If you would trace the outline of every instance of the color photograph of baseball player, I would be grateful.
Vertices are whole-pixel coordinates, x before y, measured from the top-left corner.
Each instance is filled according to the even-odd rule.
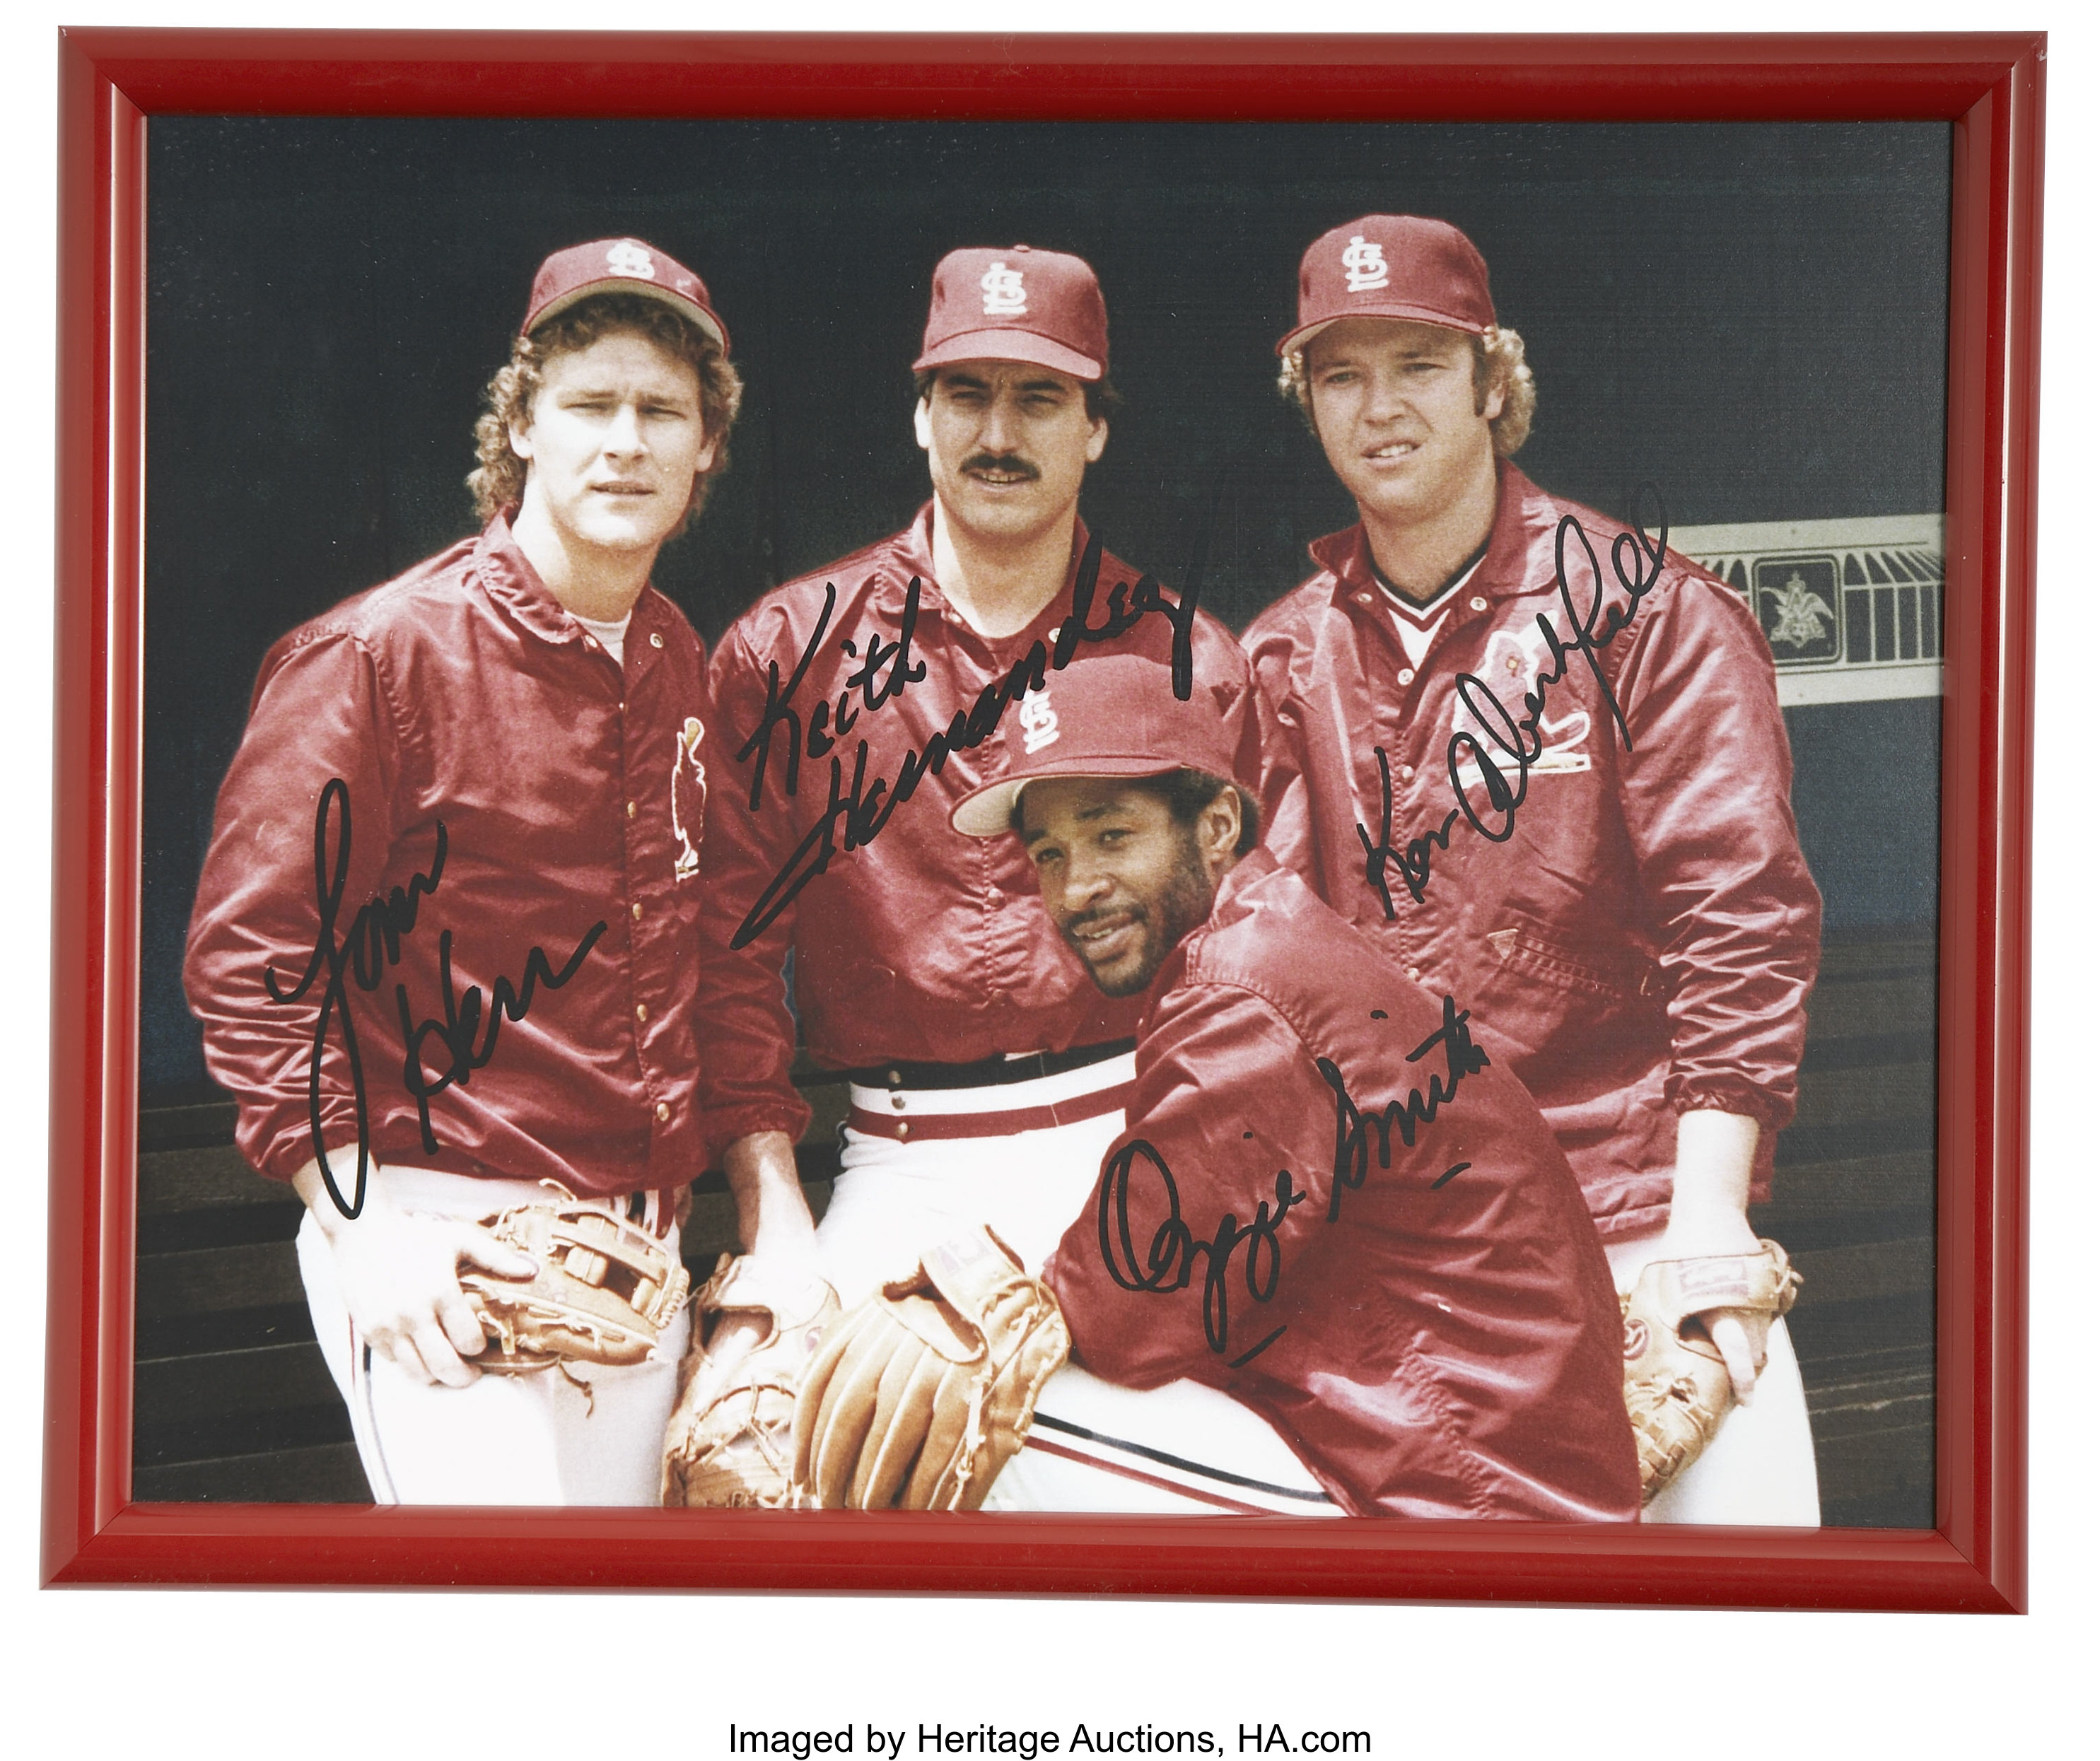
[[[1049,1508],[1263,1509],[1310,1480],[1347,1514],[1629,1521],[1639,1507],[1639,1480],[1623,1400],[1617,1305],[1575,1180],[1530,1095],[1474,1046],[1468,1014],[1378,957],[1261,843],[1255,786],[1211,701],[1179,699],[1154,662],[1107,655],[1076,665],[1044,690],[1061,729],[1054,744],[1010,741],[1006,776],[968,796],[952,817],[960,831],[1019,843],[1035,869],[1045,913],[1105,992],[1147,996],[1126,1124],[1088,1204],[1066,1230],[1041,1279],[1070,1334],[1072,1365],[1044,1382],[1026,1446],[990,1489],[991,1501]],[[838,1477],[824,1446],[855,1433],[852,1402],[827,1391],[810,1418],[811,1481],[823,1496]],[[1276,1486],[1260,1477],[1280,1438],[1303,1468]]]
[[[139,1497],[1913,1525],[1931,1521],[1934,1037],[1947,143],[1944,129],[367,123],[169,118],[152,133],[137,1480]]]
[[[1303,256],[1296,322],[1278,343],[1282,384],[1357,507],[1358,523],[1312,546],[1321,571],[1256,619],[1246,640],[1278,729],[1267,785],[1271,847],[1413,979],[1466,997],[1490,1056],[1534,1095],[1578,1173],[1628,1305],[1629,1402],[1640,1433],[1652,1519],[1815,1525],[1819,1505],[1804,1390],[1779,1310],[1793,1289],[1785,1253],[1750,1227],[1748,1206],[1769,1198],[1775,1135],[1791,1120],[1820,941],[1821,903],[1801,853],[1789,802],[1790,760],[1769,645],[1744,599],[1644,532],[1542,491],[1511,462],[1528,437],[1538,395],[1520,334],[1498,324],[1486,262],[1460,231],[1437,219],[1370,214],[1328,231]]]
[[[489,385],[472,483],[482,533],[285,636],[264,660],[199,882],[184,976],[210,1070],[236,1104],[236,1145],[259,1172],[289,1182],[306,1206],[297,1253],[313,1325],[377,1501],[471,1504],[630,1503],[651,1500],[688,1316],[676,1211],[695,1168],[693,905],[705,784],[696,746],[708,715],[699,643],[682,613],[646,584],[660,546],[701,512],[740,396],[724,328],[697,275],[640,240],[617,238],[558,250],[540,267],[509,359]]]

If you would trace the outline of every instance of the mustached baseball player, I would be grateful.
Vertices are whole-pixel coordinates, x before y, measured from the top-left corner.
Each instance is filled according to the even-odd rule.
[[[1258,618],[1245,641],[1279,726],[1265,797],[1273,852],[1405,972],[1468,1009],[1478,1042],[1533,1094],[1582,1182],[1617,1279],[1653,1324],[1629,1327],[1632,1358],[1667,1336],[1682,1372],[1629,1376],[1629,1407],[1647,1406],[1650,1520],[1815,1525],[1819,1514],[1802,1385],[1779,1313],[1793,1283],[1781,1253],[1758,1240],[1745,1210],[1769,1193],[1774,1135],[1791,1117],[1819,947],[1820,901],[1803,862],[1789,803],[1790,761],[1768,648],[1741,600],[1698,567],[1599,514],[1538,489],[1510,460],[1529,433],[1537,395],[1520,337],[1498,322],[1484,261],[1460,231],[1440,220],[1374,214],[1325,233],[1304,254],[1297,322],[1279,343],[1282,384],[1358,506],[1359,523],[1312,546],[1319,572]]]
[[[958,830],[1026,850],[1048,918],[1105,994],[1147,997],[1126,1125],[1038,1282],[1000,1256],[995,1235],[944,1244],[847,1322],[816,1366],[798,1435],[803,1469],[824,1503],[876,1503],[899,1481],[903,1502],[959,1500],[1004,1459],[990,1507],[1630,1521],[1639,1508],[1639,1473],[1621,1393],[1617,1301],[1578,1186],[1529,1094],[1472,1043],[1467,1011],[1411,983],[1258,843],[1254,783],[1214,710],[1162,691],[1156,662],[1108,656],[1079,663],[1047,687],[1061,738],[1032,751],[1011,740],[1008,773],[958,805]],[[931,1385],[923,1406],[895,1390]]]
[[[712,878],[702,909],[702,1115],[709,1148],[753,1195],[779,1195],[781,1217],[797,1215],[792,1149],[811,1116],[790,1079],[798,1025],[810,1054],[850,1078],[840,1175],[808,1249],[754,1252],[706,1301],[719,1314],[688,1403],[696,1423],[746,1349],[821,1312],[812,1284],[827,1282],[849,1305],[955,1225],[990,1217],[1032,1266],[1047,1255],[1083,1201],[1128,1093],[1137,1000],[1104,995],[1043,916],[1020,848],[958,842],[947,814],[1003,762],[1006,733],[1035,748],[1062,738],[1053,698],[1036,689],[1077,654],[1110,649],[1150,656],[1200,704],[1230,689],[1229,740],[1253,754],[1260,737],[1243,655],[1224,627],[1099,546],[1078,515],[1082,479],[1107,445],[1111,403],[1106,308],[1093,270],[1077,256],[1020,246],[954,250],[938,263],[916,378],[915,437],[927,456],[933,498],[903,531],[760,599],[730,629],[712,657],[708,845]],[[689,1482],[729,1441],[710,1432],[670,1444]]]
[[[349,1409],[363,1467],[380,1503],[652,1504],[686,1326],[675,1203],[704,1161],[693,1036],[708,702],[701,645],[679,610],[647,584],[658,549],[700,511],[741,396],[724,326],[697,275],[637,239],[583,244],[548,258],[477,429],[479,534],[289,633],[263,662],[244,738],[222,789],[189,936],[185,982],[213,1075],[236,1098],[241,1152],[307,1201],[298,1253],[319,1340]]]

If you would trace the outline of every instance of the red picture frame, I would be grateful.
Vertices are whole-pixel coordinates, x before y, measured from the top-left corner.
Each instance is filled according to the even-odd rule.
[[[42,1577],[62,1583],[419,1584],[1214,1595],[2016,1611],[2026,1602],[2025,1318],[2028,901],[2044,49],[2040,34],[1729,37],[982,37],[405,34],[108,29],[62,33],[51,1232]],[[1256,120],[1943,120],[1953,125],[1939,1023],[1937,1513],[1932,1530],[1787,1530],[1249,1519],[485,1510],[135,1503],[130,1497],[143,475],[144,120],[179,112],[228,114]]]

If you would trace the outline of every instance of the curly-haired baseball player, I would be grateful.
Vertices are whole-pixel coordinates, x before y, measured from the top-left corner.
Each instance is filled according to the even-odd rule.
[[[1651,1519],[1813,1525],[1818,1519],[1815,1467],[1800,1378],[1778,1314],[1792,1293],[1785,1261],[1758,1243],[1745,1208],[1768,1193],[1774,1135],[1791,1117],[1819,944],[1820,902],[1802,860],[1788,800],[1791,766],[1767,645],[1738,597],[1661,544],[1538,488],[1510,460],[1528,434],[1537,399],[1521,338],[1498,322],[1482,258],[1458,230],[1439,220],[1373,214],[1326,232],[1304,254],[1297,322],[1279,343],[1283,385],[1358,506],[1359,523],[1312,545],[1319,572],[1258,618],[1245,641],[1279,727],[1264,795],[1271,848],[1412,978],[1462,1000],[1481,1046],[1532,1090],[1581,1179],[1621,1288],[1635,1290],[1635,1319],[1671,1293],[1650,1319],[1692,1354],[1628,1402],[1669,1432],[1653,1467],[1679,1467],[1734,1395],[1711,1446],[1649,1504]],[[1692,1420],[1703,1367],[1726,1367],[1707,1417]],[[1630,1354],[1644,1362],[1650,1327],[1630,1327]],[[1636,1288],[1652,1261],[1678,1268]]]
[[[381,1502],[651,1503],[686,1326],[674,1207],[703,1161],[693,1039],[708,698],[701,645],[679,610],[647,585],[660,547],[695,515],[726,454],[740,393],[725,328],[698,276],[639,240],[581,244],[547,258],[478,429],[479,534],[286,635],[264,660],[244,739],[223,787],[190,933],[185,981],[213,1074],[237,1099],[241,1152],[307,1200],[298,1253],[319,1339],[346,1401],[372,1491]]]

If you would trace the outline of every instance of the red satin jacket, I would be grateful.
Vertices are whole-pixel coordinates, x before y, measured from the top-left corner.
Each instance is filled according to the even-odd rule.
[[[1620,1314],[1601,1246],[1567,1163],[1524,1088],[1471,1044],[1464,1011],[1407,980],[1266,851],[1259,849],[1225,876],[1209,920],[1168,956],[1140,1034],[1129,1127],[1107,1160],[1094,1207],[1069,1229],[1043,1273],[1067,1317],[1077,1360],[1110,1380],[1145,1388],[1187,1376],[1224,1390],[1267,1417],[1335,1498],[1354,1515],[1634,1521],[1639,1506],[1636,1456],[1622,1401]]]
[[[213,1076],[236,1097],[240,1149],[265,1174],[287,1179],[314,1154],[308,1083],[327,969],[295,1001],[273,1002],[264,975],[286,996],[297,990],[323,937],[315,826],[331,779],[346,786],[328,819],[325,861],[347,1002],[377,1160],[474,1174],[558,1180],[578,1194],[607,1195],[682,1184],[702,1169],[695,1097],[695,914],[705,880],[699,853],[706,789],[699,746],[708,715],[701,644],[676,606],[651,589],[641,596],[625,637],[624,671],[547,591],[499,517],[483,533],[289,633],[264,659],[242,743],[224,781],[191,924],[184,980]],[[341,1015],[334,1013],[324,1041],[319,1109],[333,1173],[347,1196],[355,1170],[355,1101]],[[433,1149],[408,1076],[402,996],[417,1040]],[[499,982],[523,1010],[497,1013]],[[562,984],[553,985],[585,940],[590,944]],[[535,948],[545,962],[527,998]]]
[[[1543,492],[1506,462],[1489,546],[1418,668],[1411,667],[1382,599],[1361,525],[1312,547],[1321,572],[1260,615],[1243,639],[1278,725],[1264,795],[1264,843],[1411,976],[1470,1010],[1478,1040],[1538,1098],[1607,1235],[1649,1229],[1666,1220],[1678,1115],[1708,1107],[1753,1116],[1763,1125],[1752,1197],[1768,1197],[1773,1135],[1791,1119],[1820,943],[1820,900],[1803,861],[1789,800],[1792,765],[1767,643],[1737,595],[1674,553],[1658,565],[1621,546],[1630,592],[1612,560],[1617,524]],[[1565,604],[1556,576],[1556,535],[1568,516],[1586,536],[1595,570],[1571,531]],[[1590,654],[1572,645],[1584,627],[1599,641]],[[1485,832],[1456,807],[1462,789]]]
[[[949,825],[950,811],[1001,764],[1004,737],[946,751],[938,772],[919,760],[943,747],[955,721],[977,714],[986,731],[1025,712],[999,689],[1039,642],[1049,652],[1073,608],[1072,581],[1023,632],[997,640],[979,636],[942,597],[932,574],[930,502],[905,531],[762,597],[717,645],[709,673],[717,713],[709,733],[708,875],[700,920],[703,1007],[699,1022],[704,1126],[712,1156],[747,1134],[774,1129],[799,1138],[810,1116],[789,1079],[796,1035],[782,975],[792,949],[794,1009],[810,1053],[849,1069],[901,1059],[964,1063],[1000,1054],[1063,1050],[1129,1037],[1141,1003],[1105,998],[1048,921],[1026,856],[1015,839],[967,838]],[[1260,715],[1244,654],[1223,626],[1198,610],[1189,630],[1193,690],[1232,684],[1249,765],[1259,767]],[[1176,639],[1168,617],[1152,611],[1101,646],[1169,659]],[[1087,625],[1105,627],[1114,594],[1138,583],[1139,571],[1105,554]],[[871,821],[915,773],[915,790],[877,825]],[[898,649],[913,581],[919,594],[909,644]],[[864,812],[832,812],[834,800],[852,801],[858,777]],[[1083,525],[1074,533],[1074,579],[1089,542]]]

